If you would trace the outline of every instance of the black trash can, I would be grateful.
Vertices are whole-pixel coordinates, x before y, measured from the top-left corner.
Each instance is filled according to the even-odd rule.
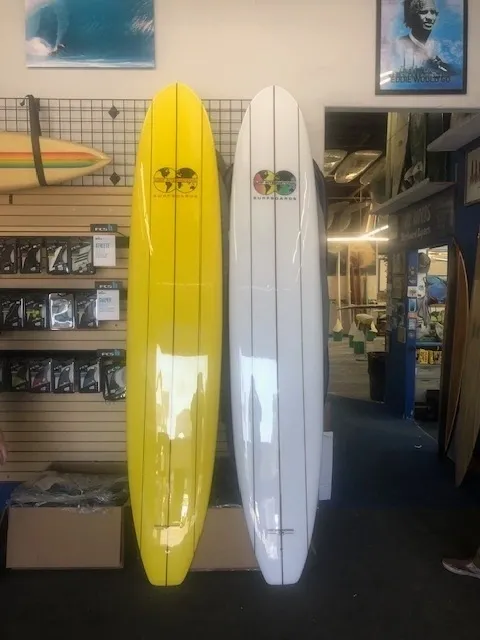
[[[386,352],[370,352],[368,355],[368,369],[370,384],[370,397],[372,401],[384,402],[385,398],[385,374],[386,368],[385,364],[386,360]]]

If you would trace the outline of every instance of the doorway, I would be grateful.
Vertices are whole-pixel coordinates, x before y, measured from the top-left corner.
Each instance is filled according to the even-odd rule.
[[[445,319],[447,311],[448,297],[448,245],[438,247],[428,247],[418,250],[417,318],[417,330],[415,376],[415,418],[430,435],[438,439],[438,426],[440,403],[441,374],[445,332]]]

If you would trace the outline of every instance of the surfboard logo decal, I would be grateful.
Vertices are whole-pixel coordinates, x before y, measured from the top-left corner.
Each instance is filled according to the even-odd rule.
[[[155,172],[153,179],[155,188],[161,193],[165,195],[175,195],[181,194],[186,196],[194,193],[197,189],[199,180],[198,175],[193,169],[186,167],[176,170],[170,167],[163,167]]]
[[[282,170],[275,173],[270,170],[261,170],[254,175],[253,184],[256,192],[261,196],[266,197],[291,197],[297,191],[297,177],[291,172],[286,170]]]

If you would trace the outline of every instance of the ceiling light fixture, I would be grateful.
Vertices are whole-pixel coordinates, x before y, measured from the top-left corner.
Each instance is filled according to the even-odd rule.
[[[364,234],[364,237],[368,237],[369,238],[376,235],[381,232],[387,230],[389,227],[389,225],[385,225],[383,226],[378,228],[366,234]]]
[[[390,240],[386,237],[374,237],[372,238],[367,235],[360,235],[362,236],[340,237],[328,237],[327,240],[329,242],[349,242],[353,243],[360,242],[387,242]]]

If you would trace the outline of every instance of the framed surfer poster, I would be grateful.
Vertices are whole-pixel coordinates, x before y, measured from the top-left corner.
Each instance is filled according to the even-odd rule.
[[[467,86],[467,21],[468,15],[467,0],[377,0],[376,80],[376,95],[393,94],[415,95],[422,94],[465,94]]]
[[[27,66],[35,68],[55,67],[112,68],[153,68],[155,63],[154,20],[154,0],[25,0],[25,43]]]

